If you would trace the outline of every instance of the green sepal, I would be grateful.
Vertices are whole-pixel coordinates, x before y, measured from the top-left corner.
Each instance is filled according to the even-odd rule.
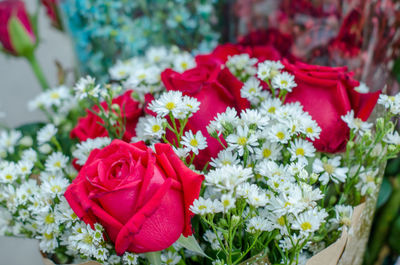
[[[26,56],[24,57],[30,56],[33,52],[35,48],[36,44],[31,38],[28,32],[21,22],[17,18],[13,16],[8,22],[8,29],[10,37],[10,41],[16,56]]]

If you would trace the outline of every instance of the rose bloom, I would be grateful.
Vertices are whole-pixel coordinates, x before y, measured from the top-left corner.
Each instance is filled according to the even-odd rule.
[[[299,101],[303,106],[305,111],[307,111],[322,129],[319,139],[314,140],[314,145],[318,151],[333,153],[343,151],[347,143],[349,136],[349,129],[345,122],[342,121],[341,117],[353,109],[357,118],[366,121],[376,105],[380,92],[366,93],[361,94],[353,89],[360,83],[352,78],[353,73],[347,71],[347,67],[331,67],[312,65],[299,62],[292,64],[286,61],[283,61],[286,70],[295,76],[295,81],[298,85],[286,96],[286,103]]]
[[[240,89],[244,84],[232,75],[228,68],[221,69],[220,67],[210,68],[203,66],[198,66],[183,73],[179,73],[171,69],[167,69],[161,74],[161,78],[167,90],[181,91],[185,95],[196,98],[201,103],[200,108],[189,120],[186,126],[186,130],[198,131],[199,129],[207,139],[208,147],[200,151],[194,162],[196,166],[200,169],[213,157],[215,157],[222,148],[220,144],[217,140],[209,135],[206,128],[218,113],[225,112],[228,107],[233,107],[238,111],[250,107],[249,102],[245,99],[241,98],[240,93]]]
[[[188,208],[199,195],[203,176],[196,173],[185,166],[169,145],[160,143],[155,145],[155,153],[142,142],[128,144],[120,140],[114,140],[110,145],[102,149],[94,149],[76,178],[65,192],[65,197],[73,210],[85,223],[90,224],[100,223],[104,228],[110,240],[115,243],[115,247],[117,254],[121,255],[126,251],[137,253],[160,251],[172,245],[181,235],[188,236],[192,234],[191,224],[190,222],[192,214]]]
[[[13,55],[20,56],[22,55],[27,56],[33,53],[36,43],[36,37],[33,30],[32,24],[27,13],[24,2],[17,0],[6,0],[4,1],[0,1],[0,41],[1,45],[5,51]]]
[[[259,30],[251,33],[241,38],[237,44],[230,44],[232,43],[218,45],[210,54],[196,56],[196,60],[197,64],[213,68],[213,67],[222,65],[227,61],[229,56],[231,56],[246,53],[252,58],[257,58],[259,62],[267,60],[280,60],[284,57],[293,62],[296,58],[289,52],[293,42],[291,37],[282,33],[275,29],[270,29],[266,30]]]
[[[142,110],[138,101],[134,100],[131,96],[133,90],[128,90],[122,95],[112,100],[112,104],[117,104],[121,108],[123,117],[126,121],[125,125],[126,129],[123,138],[126,141],[130,141],[132,137],[136,135],[135,129],[139,118],[142,114]],[[104,137],[108,136],[108,132],[103,126],[97,123],[103,123],[100,117],[93,113],[89,110],[87,110],[87,115],[84,117],[79,119],[78,123],[75,128],[71,130],[70,135],[71,138],[77,138],[81,141],[85,141],[88,139],[93,139],[99,137]],[[101,105],[106,111],[108,108],[107,103],[102,101]],[[99,111],[99,108],[96,106],[92,109],[97,112]]]

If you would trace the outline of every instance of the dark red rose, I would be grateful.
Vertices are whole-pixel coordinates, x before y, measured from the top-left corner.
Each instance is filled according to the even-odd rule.
[[[346,145],[349,135],[349,127],[342,121],[341,117],[353,109],[356,116],[364,121],[368,119],[377,102],[380,92],[369,93],[361,94],[353,89],[360,83],[352,78],[352,73],[347,71],[347,67],[328,67],[313,65],[302,63],[291,64],[284,60],[285,70],[294,75],[297,85],[292,92],[287,95],[286,102],[292,102],[299,101],[303,106],[305,111],[309,113],[322,129],[319,139],[314,141],[314,145],[318,151],[333,153],[343,151]]]
[[[85,223],[90,224],[100,223],[104,228],[110,240],[115,243],[115,247],[117,254],[121,255],[126,251],[137,253],[160,251],[172,245],[181,235],[188,236],[192,234],[191,221],[192,214],[189,208],[193,201],[198,198],[203,177],[189,169],[185,165],[167,144],[155,144],[156,154],[142,142],[128,144],[120,140],[114,140],[110,145],[102,149],[94,149],[76,178],[65,192],[65,197],[73,210]]]
[[[206,127],[210,121],[214,119],[218,113],[224,112],[229,107],[233,107],[239,111],[250,106],[248,101],[240,97],[240,90],[243,84],[234,76],[230,72],[227,68],[221,69],[220,67],[212,69],[202,66],[188,70],[183,73],[176,72],[171,69],[167,69],[161,74],[161,78],[167,90],[181,91],[185,95],[196,98],[200,103],[200,110],[193,115],[189,120],[186,128],[195,131],[200,130],[207,139],[208,144],[208,148],[200,151],[195,161],[196,166],[201,167],[205,165],[211,158],[216,156],[221,149],[221,147],[217,140],[208,135]]]
[[[126,141],[130,141],[132,137],[136,135],[135,129],[139,118],[142,114],[142,110],[139,102],[134,100],[131,96],[133,90],[128,90],[122,95],[112,100],[112,104],[117,104],[121,108],[123,116],[126,122],[125,126],[126,128],[123,138]],[[88,139],[93,139],[99,137],[104,137],[109,135],[107,131],[102,125],[98,124],[103,122],[100,117],[88,110],[87,111],[87,115],[84,117],[79,119],[78,123],[75,128],[71,130],[70,137],[73,138],[77,138],[81,141],[85,141]],[[104,109],[108,110],[107,102],[102,102],[101,105]],[[98,112],[99,108],[95,106],[93,111]]]

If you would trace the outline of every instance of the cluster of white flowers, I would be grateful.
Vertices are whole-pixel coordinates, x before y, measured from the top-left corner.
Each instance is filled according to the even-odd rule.
[[[169,91],[164,93],[157,99],[152,101],[149,105],[149,109],[157,114],[158,117],[163,117],[171,115],[176,119],[184,119],[190,117],[199,110],[200,106],[200,102],[196,99],[192,97],[182,95],[182,92],[178,91]]]
[[[77,104],[72,92],[72,90],[64,85],[53,88],[44,92],[40,94],[28,103],[28,109],[31,111],[37,110],[41,110],[48,114],[52,121],[56,124],[60,124],[70,111],[77,106]]]
[[[394,96],[391,96],[383,94],[380,95],[377,103],[382,105],[388,110],[395,115],[396,115],[400,114],[400,93],[399,93]]]
[[[227,59],[226,65],[230,71],[232,73],[240,79],[240,80],[245,81],[250,77],[255,75],[257,71],[256,64],[259,61],[255,58],[251,58],[248,54],[240,54],[238,55],[228,56],[228,61]]]
[[[76,157],[76,163],[79,165],[84,165],[86,162],[92,150],[96,149],[96,148],[100,149],[110,144],[111,143],[111,139],[107,137],[98,137],[94,139],[88,139],[85,141],[77,144],[76,146],[76,150],[74,150],[72,154],[75,159]]]
[[[134,89],[138,95],[140,100],[144,100],[144,95],[148,93],[155,95],[164,90],[165,88],[161,83],[161,74],[163,70],[170,68],[178,72],[183,72],[195,66],[196,64],[193,56],[187,52],[181,51],[175,47],[168,49],[164,47],[152,47],[147,50],[145,55],[141,57],[134,57],[126,61],[119,62],[109,70],[109,72],[111,79],[121,81],[124,86],[128,89]]]

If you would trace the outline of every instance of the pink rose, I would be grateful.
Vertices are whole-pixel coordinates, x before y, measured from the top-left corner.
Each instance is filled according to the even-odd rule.
[[[65,192],[65,197],[78,217],[88,224],[100,223],[104,228],[110,240],[115,243],[115,247],[117,254],[121,255],[126,251],[137,253],[160,251],[172,245],[181,235],[188,236],[192,234],[191,224],[190,222],[192,214],[189,208],[199,195],[203,176],[195,173],[185,166],[169,145],[165,144],[155,144],[156,154],[142,142],[128,144],[120,140],[114,140],[110,145],[102,149],[94,149],[76,178]]]

